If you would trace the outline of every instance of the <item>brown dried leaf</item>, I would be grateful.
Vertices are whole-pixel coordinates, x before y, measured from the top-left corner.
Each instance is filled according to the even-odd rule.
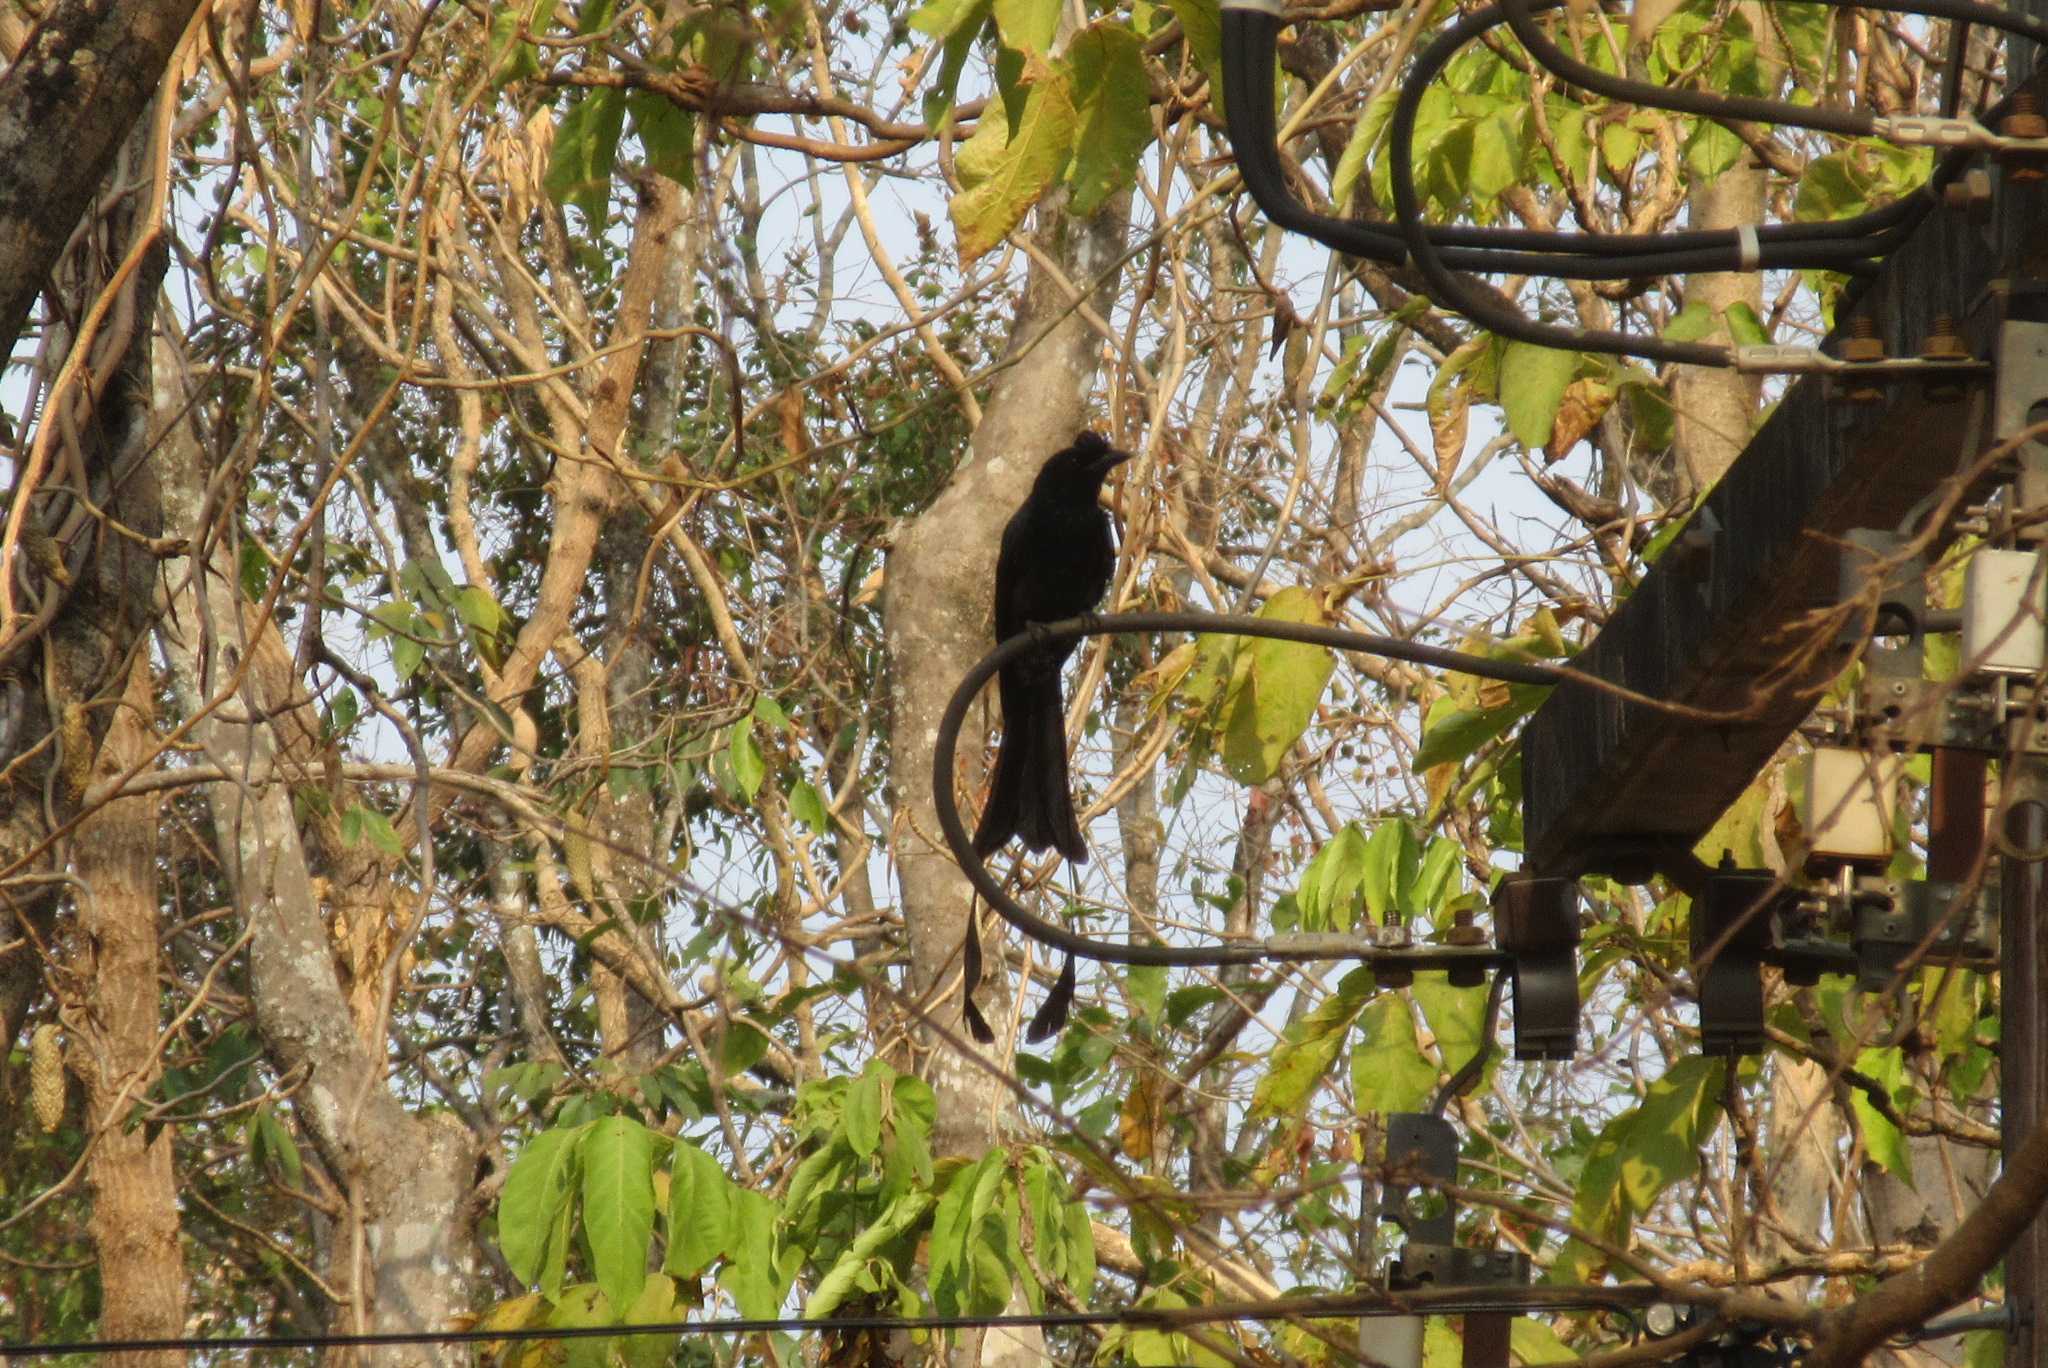
[[[1437,463],[1437,481],[1439,490],[1448,490],[1464,453],[1468,426],[1470,398],[1463,384],[1452,384],[1430,398],[1428,416]]]
[[[1615,394],[1612,388],[1600,381],[1581,377],[1567,386],[1553,421],[1552,434],[1543,448],[1547,463],[1554,463],[1568,454],[1591,432],[1614,402]]]

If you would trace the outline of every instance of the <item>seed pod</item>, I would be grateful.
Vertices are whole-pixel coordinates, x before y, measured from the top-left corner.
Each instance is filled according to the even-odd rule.
[[[30,1062],[30,1089],[33,1112],[43,1132],[54,1132],[61,1123],[65,1107],[66,1091],[61,1050],[56,1025],[45,1023],[37,1028],[31,1039]]]

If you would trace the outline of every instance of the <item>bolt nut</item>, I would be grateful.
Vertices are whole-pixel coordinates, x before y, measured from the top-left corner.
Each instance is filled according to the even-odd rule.
[[[1944,203],[1952,211],[1962,214],[1972,222],[1983,223],[1989,220],[1993,194],[1990,172],[1981,167],[1973,167],[1943,188]]]
[[[2044,116],[2031,94],[2021,93],[2013,97],[2009,112],[2000,120],[1997,131],[2004,137],[2020,139],[2048,139],[2048,116]],[[2033,182],[2048,178],[2048,160],[2040,151],[2003,149],[1998,154],[1998,159],[2010,180],[2017,182]]]

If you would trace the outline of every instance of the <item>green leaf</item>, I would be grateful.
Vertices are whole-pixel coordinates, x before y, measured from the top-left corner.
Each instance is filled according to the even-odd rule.
[[[1462,761],[1489,742],[1503,734],[1539,706],[1548,695],[1550,686],[1510,685],[1507,700],[1492,708],[1465,708],[1446,695],[1434,701],[1425,717],[1423,734],[1412,763],[1413,772],[1421,773],[1440,764]]]
[[[676,1142],[671,1174],[668,1237],[663,1269],[683,1278],[696,1277],[722,1254],[734,1249],[738,1243],[735,1227],[735,1189],[720,1162],[692,1143]]]
[[[612,1307],[628,1307],[638,1299],[645,1282],[654,1221],[653,1167],[654,1137],[641,1123],[624,1116],[609,1116],[593,1122],[579,1149],[583,1165],[583,1205],[584,1229],[598,1283]]]
[[[1049,52],[1057,29],[1061,8],[1061,0],[993,0],[993,13],[1002,44],[1020,53],[1042,55]]]
[[[528,0],[528,3],[507,4],[493,13],[488,47],[492,84],[500,86],[536,75],[539,70],[536,47],[528,35],[545,33],[551,23],[557,0]]]
[[[1702,119],[1695,126],[1685,145],[1684,156],[1687,166],[1700,179],[1711,179],[1725,174],[1740,163],[1747,149],[1736,134],[1717,123]]]
[[[1579,365],[1579,353],[1517,341],[1508,341],[1501,358],[1499,373],[1499,397],[1511,434],[1527,448],[1540,448],[1550,440],[1558,409]]]
[[[1296,896],[1303,931],[1348,930],[1355,922],[1359,889],[1365,876],[1367,837],[1358,823],[1347,823],[1317,852],[1303,872]]]
[[[1747,302],[1738,301],[1725,308],[1724,315],[1733,341],[1739,345],[1768,345],[1772,339],[1754,309]]]
[[[675,1283],[667,1277],[657,1274],[649,1277],[640,1295],[621,1317],[622,1324],[641,1325],[672,1323],[685,1318],[685,1310],[677,1304]],[[675,1360],[678,1337],[671,1335],[639,1334],[620,1337],[617,1341],[626,1368],[665,1368]]]
[[[942,55],[938,68],[921,101],[925,122],[936,129],[949,122],[959,78],[977,38],[989,22],[993,0],[936,0],[911,16],[911,27],[942,36]]]
[[[1188,50],[1208,79],[1208,94],[1212,111],[1219,119],[1225,117],[1221,60],[1221,26],[1219,0],[1166,0],[1167,6],[1179,20]]]
[[[594,222],[602,222],[609,197],[612,172],[626,111],[624,91],[606,88],[587,91],[563,116],[557,128],[550,163],[543,179],[543,189],[558,203],[576,205]]]
[[[1438,1068],[1421,1053],[1408,1003],[1393,992],[1377,994],[1365,1007],[1359,1018],[1361,1043],[1354,1048],[1351,1059],[1355,1108],[1361,1113],[1417,1111],[1429,1100],[1437,1085]]]
[[[775,1262],[775,1231],[778,1213],[774,1203],[763,1195],[748,1189],[734,1188],[737,1247],[719,1274],[718,1283],[733,1295],[743,1316],[760,1320],[777,1316],[788,1282],[778,1271]]]
[[[241,543],[239,557],[239,577],[245,598],[252,602],[261,602],[268,593],[272,582],[271,565],[269,558],[254,537],[245,537]]]
[[[375,809],[361,804],[354,804],[342,812],[340,820],[340,833],[345,843],[353,845],[366,839],[377,851],[395,860],[403,855],[403,843],[389,819]]]
[[[750,715],[732,726],[728,743],[728,757],[734,781],[744,802],[752,803],[765,777],[765,763],[754,737],[754,718]]]
[[[1473,120],[1468,183],[1475,205],[1485,207],[1490,216],[1493,205],[1507,189],[1522,182],[1527,174],[1522,123],[1528,118],[1524,109],[1506,109]]]
[[[499,1246],[509,1268],[522,1283],[533,1283],[539,1275],[550,1229],[565,1206],[574,1177],[581,1128],[543,1130],[524,1147],[507,1176],[498,1204]]]
[[[633,91],[626,97],[634,134],[641,143],[647,169],[689,189],[695,186],[695,149],[696,123],[694,113],[651,91]]]
[[[1697,1174],[1702,1146],[1717,1114],[1725,1070],[1725,1062],[1691,1055],[1682,1059],[1646,1090],[1643,1103],[1633,1118],[1620,1158],[1620,1183],[1635,1212],[1645,1212],[1670,1185]]]
[[[333,703],[327,713],[324,730],[327,737],[331,739],[345,735],[354,725],[360,715],[360,706],[353,690],[344,686],[336,694]]]
[[[613,1322],[611,1308],[600,1288],[590,1284],[583,1284],[568,1289],[556,1299],[548,1323],[552,1328],[577,1329],[608,1325]],[[608,1368],[610,1341],[603,1338],[589,1337],[569,1340],[563,1361],[566,1368]]]
[[[1298,1113],[1336,1059],[1352,1025],[1376,987],[1370,970],[1362,967],[1350,970],[1324,1002],[1289,1025],[1271,1057],[1269,1068],[1256,1085],[1252,1107],[1253,1116],[1271,1116]]]
[[[1068,207],[1077,215],[1090,215],[1111,195],[1130,182],[1153,135],[1140,39],[1123,25],[1102,20],[1075,34],[1062,63],[1069,81],[1075,117],[1073,157],[1064,174],[1072,192]]]
[[[1256,784],[1272,777],[1312,719],[1335,666],[1335,655],[1324,646],[1255,638],[1239,649],[1223,722],[1222,757],[1229,772],[1239,783]],[[1272,596],[1258,614],[1261,619],[1321,625],[1330,620],[1320,593],[1293,585]]]
[[[871,1060],[848,1089],[843,1117],[848,1146],[862,1159],[873,1156],[880,1148],[882,1119],[884,1078],[881,1066],[878,1061]]]
[[[1580,1362],[1580,1356],[1564,1345],[1549,1324],[1528,1316],[1520,1316],[1512,1321],[1510,1330],[1511,1350],[1517,1362],[1526,1365]]]
[[[971,1303],[977,1225],[993,1203],[1006,1160],[1002,1150],[992,1150],[979,1160],[960,1169],[946,1188],[934,1215],[930,1240],[930,1286],[934,1302],[942,1315],[958,1314]]]
[[[1372,153],[1377,149],[1398,97],[1398,90],[1389,89],[1374,97],[1361,111],[1332,175],[1331,196],[1339,215],[1350,211],[1358,179]]]
[[[1580,1174],[1573,1221],[1591,1232],[1614,1238],[1625,1237],[1633,1221],[1671,1185],[1697,1173],[1701,1149],[1718,1116],[1718,1102],[1725,1074],[1725,1062],[1689,1055],[1649,1086],[1639,1107],[1608,1122],[1591,1146]],[[1581,1242],[1571,1241],[1561,1253],[1550,1275],[1554,1279],[1578,1280],[1599,1263],[1601,1255]]]
[[[1382,821],[1366,842],[1360,888],[1367,916],[1375,923],[1388,921],[1390,912],[1399,906],[1403,883],[1412,883],[1413,872],[1419,853],[1413,830],[1405,819],[1393,817]]]
[[[2007,1361],[2005,1335],[2001,1330],[1976,1330],[1968,1333],[1965,1338],[1965,1368],[2002,1368]]]
[[[977,17],[985,17],[989,7],[989,0],[930,0],[910,15],[907,22],[911,29],[935,38],[945,38],[970,25],[978,29]]]
[[[1063,172],[1072,154],[1076,117],[1066,79],[1049,68],[1041,79],[1032,82],[1013,137],[1006,128],[1005,113],[993,98],[978,122],[976,132],[955,161],[963,189],[949,204],[963,266],[997,246]],[[980,178],[969,186],[970,165]]]
[[[934,1198],[930,1192],[908,1192],[899,1197],[861,1231],[819,1283],[804,1307],[804,1317],[828,1317],[855,1287],[855,1281],[869,1259],[885,1246],[914,1227],[933,1204]]]
[[[1443,973],[1419,973],[1410,990],[1435,1037],[1443,1071],[1455,1073],[1469,1061],[1482,1045],[1487,991],[1484,987],[1453,988]]]
[[[1851,1104],[1863,1131],[1866,1150],[1872,1159],[1894,1177],[1910,1186],[1914,1185],[1910,1149],[1906,1138],[1896,1125],[1879,1111],[1861,1087],[1851,1088]],[[1856,1059],[1856,1069],[1869,1076],[1885,1089],[1896,1110],[1902,1101],[1909,1108],[1913,1099],[1913,1090],[1906,1069],[1903,1050],[1899,1047],[1865,1049]]]
[[[799,780],[792,786],[788,800],[791,813],[815,834],[823,836],[829,832],[831,826],[829,811],[817,789],[807,781]]]
[[[497,635],[505,625],[504,611],[487,589],[474,585],[464,585],[453,593],[453,605],[459,617],[472,628],[487,635]]]

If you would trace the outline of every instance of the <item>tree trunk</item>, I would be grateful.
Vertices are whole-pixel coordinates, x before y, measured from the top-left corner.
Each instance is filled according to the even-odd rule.
[[[184,1331],[186,1296],[170,1129],[127,1126],[128,1114],[144,1099],[159,1074],[159,896],[157,884],[158,796],[150,794],[112,800],[79,826],[73,870],[89,895],[79,899],[79,922],[92,992],[84,1049],[74,1051],[74,1069],[83,1076],[91,1132],[97,1137],[88,1172],[94,1195],[91,1228],[97,1250],[102,1291],[101,1334],[117,1339],[170,1337]],[[136,655],[124,695],[94,769],[97,782],[110,782],[144,759],[152,745],[153,679],[146,653]],[[184,1356],[169,1352],[110,1354],[111,1368],[169,1368]]]
[[[349,1207],[328,1254],[332,1280],[354,1303],[336,1310],[337,1331],[439,1330],[470,1309],[475,1264],[473,1182],[479,1143],[448,1113],[411,1116],[384,1086],[384,1046],[359,1038],[335,965],[287,786],[277,781],[284,752],[269,723],[282,706],[262,685],[269,675],[252,656],[290,659],[272,621],[254,619],[241,599],[232,565],[208,527],[203,454],[189,426],[177,420],[185,396],[168,380],[155,393],[164,428],[161,449],[167,530],[190,539],[196,554],[165,563],[172,601],[159,632],[181,709],[199,720],[190,732],[208,760],[236,778],[209,786],[208,795],[222,864],[248,935],[254,1015],[275,1069],[302,1078],[293,1103],[325,1165],[345,1191]],[[393,1347],[371,1353],[370,1362],[406,1367],[439,1362],[431,1348]],[[168,378],[182,373],[171,363],[159,369]]]
[[[12,350],[33,305],[129,131],[159,90],[168,63],[198,0],[59,0],[30,34],[21,55],[0,78],[0,244],[0,336]]]
[[[1007,1073],[1012,994],[996,926],[986,930],[983,1010],[999,1042],[989,1051],[974,1051],[959,1027],[958,968],[971,898],[968,883],[938,839],[931,775],[938,719],[960,678],[993,647],[991,593],[1001,529],[1030,489],[1042,462],[1084,427],[1101,345],[1062,283],[1040,263],[1031,270],[1009,351],[1010,364],[989,400],[965,461],[933,505],[901,531],[889,556],[884,620],[890,663],[892,765],[897,799],[896,853],[910,956],[910,994],[952,1039],[927,1031],[927,1076],[937,1095],[934,1153],[974,1157],[994,1145],[1009,1096],[999,1079]],[[1089,301],[1102,316],[1110,311],[1128,214],[1128,196],[1121,196],[1089,219],[1078,219],[1047,205],[1037,215],[1046,259],[1075,286],[1097,285]],[[954,1363],[1042,1362],[1043,1348],[991,1338],[987,1356],[964,1335]],[[968,811],[978,790],[979,765],[971,760],[956,789]],[[962,739],[961,754],[977,756],[984,736],[972,725]]]

